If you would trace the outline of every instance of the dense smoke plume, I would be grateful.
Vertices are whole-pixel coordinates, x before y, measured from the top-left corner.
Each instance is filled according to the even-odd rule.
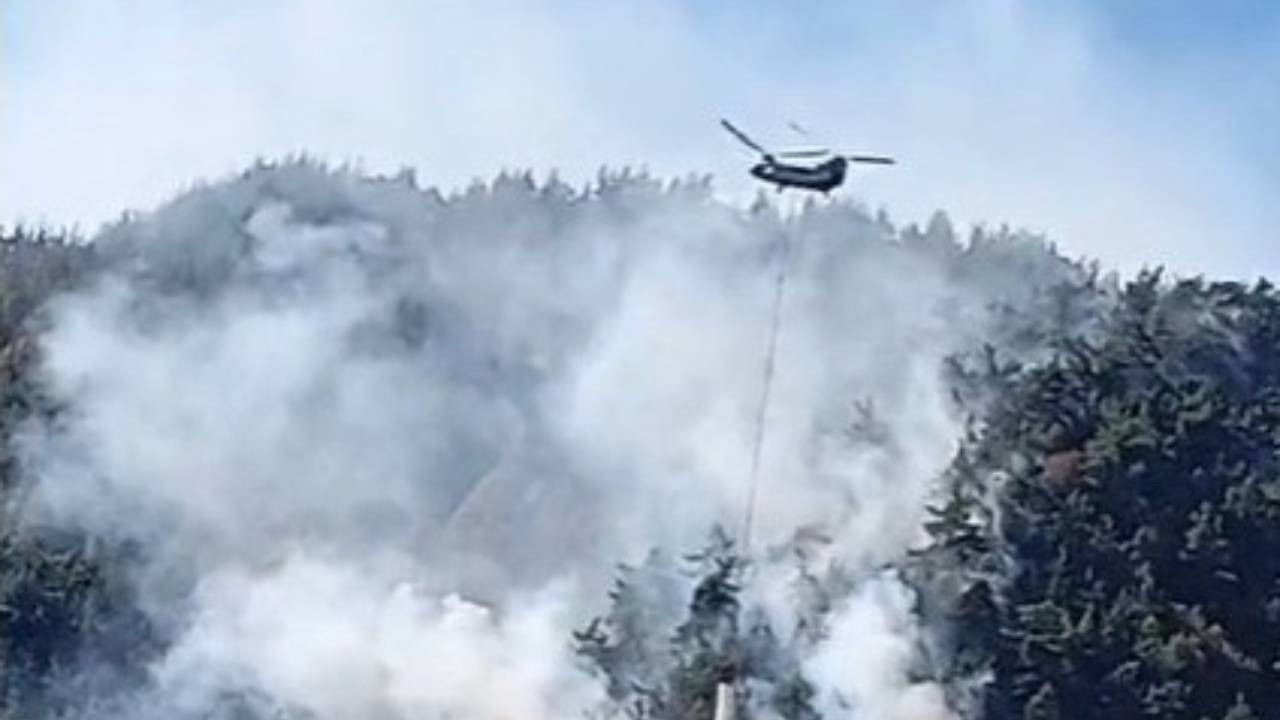
[[[588,192],[512,175],[448,198],[416,188],[411,176],[369,179],[299,163],[260,167],[109,227],[94,242],[103,271],[90,286],[52,302],[43,338],[42,388],[62,410],[53,420],[28,424],[16,442],[33,492],[25,512],[31,531],[72,530],[107,545],[139,548],[128,570],[140,606],[159,640],[140,681],[93,681],[105,668],[78,669],[85,716],[138,719],[215,717],[557,719],[608,711],[603,687],[571,657],[569,633],[601,608],[613,563],[696,548],[717,523],[735,532],[741,523],[776,273],[786,257],[789,275],[758,490],[754,550],[792,546],[797,533],[827,538],[804,546],[811,566],[837,562],[852,582],[830,611],[828,631],[798,657],[827,716],[912,720],[952,716],[919,651],[928,641],[909,590],[888,571],[920,537],[927,500],[964,427],[942,372],[944,357],[1008,337],[996,304],[1033,310],[1074,268],[1033,243],[1010,243],[1006,261],[969,269],[944,217],[904,233],[844,202],[826,202],[784,214],[764,203],[746,211],[716,202],[702,179],[666,185],[646,178],[607,176]],[[784,552],[763,554],[743,595],[786,639],[805,611],[792,593],[793,563]],[[653,597],[655,617],[677,617],[685,598]]]

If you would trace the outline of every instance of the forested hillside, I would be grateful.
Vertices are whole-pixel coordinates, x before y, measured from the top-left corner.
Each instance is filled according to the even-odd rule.
[[[207,718],[628,717],[647,720],[710,720],[716,681],[734,678],[747,718],[1262,719],[1280,705],[1280,365],[1280,293],[1272,287],[1144,275],[1121,281],[1026,234],[978,229],[960,238],[941,213],[920,229],[844,202],[738,209],[713,200],[705,178],[669,183],[622,171],[582,190],[512,174],[449,196],[418,188],[410,175],[376,179],[294,162],[261,165],[83,239],[6,229],[0,303],[4,452],[0,480],[0,689],[9,718]],[[744,550],[736,533],[769,316],[778,270],[787,272],[774,403],[761,479],[760,540]]]
[[[1251,286],[1197,279],[1171,281],[1152,271],[1127,284],[1101,338],[1094,342],[1069,342],[1044,366],[1027,368],[995,361],[963,376],[964,385],[987,388],[990,408],[950,470],[951,495],[929,527],[935,543],[923,556],[933,574],[961,574],[963,592],[950,599],[958,656],[992,670],[984,718],[1268,718],[1280,704],[1280,478],[1277,474],[1280,410],[1276,360],[1280,339],[1280,294],[1265,280]]]

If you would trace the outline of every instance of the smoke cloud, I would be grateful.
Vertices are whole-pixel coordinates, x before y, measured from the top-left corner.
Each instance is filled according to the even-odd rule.
[[[941,373],[943,358],[1000,334],[992,303],[1028,304],[1071,270],[1032,244],[982,273],[961,273],[945,219],[905,236],[847,203],[822,204],[783,214],[765,205],[747,211],[719,203],[701,179],[668,186],[644,177],[607,177],[589,194],[512,175],[447,198],[415,188],[411,177],[367,178],[301,163],[262,166],[105,229],[94,244],[107,269],[92,286],[52,302],[43,341],[42,386],[64,410],[55,420],[26,426],[17,443],[33,490],[26,521],[142,548],[132,576],[142,608],[164,640],[143,681],[96,700],[86,716],[119,718],[284,716],[312,718],[563,718],[601,707],[604,690],[570,657],[569,632],[601,609],[611,568],[657,547],[676,553],[697,547],[716,523],[736,531],[741,521],[776,273],[785,256],[789,275],[757,499],[756,547],[775,547],[807,527],[828,535],[818,560],[840,562],[857,582],[833,612],[830,636],[803,659],[829,717],[950,718],[939,686],[912,678],[922,635],[907,587],[880,570],[921,539],[925,503],[963,428]],[[785,629],[796,624],[785,563],[765,562],[744,595]],[[873,408],[878,434],[871,440],[851,437],[855,400]]]

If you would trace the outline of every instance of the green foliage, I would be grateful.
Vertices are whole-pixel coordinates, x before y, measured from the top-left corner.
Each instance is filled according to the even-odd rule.
[[[31,380],[38,353],[32,327],[40,322],[39,310],[47,297],[80,283],[95,261],[92,249],[64,233],[18,227],[11,231],[0,230],[0,383],[0,511],[0,718],[42,715],[58,707],[58,698],[51,696],[51,679],[68,666],[95,663],[120,672],[139,672],[148,647],[146,626],[133,608],[122,574],[103,572],[106,565],[121,566],[116,557],[107,562],[103,548],[92,549],[82,537],[52,535],[36,529],[20,529],[15,521],[19,500],[18,467],[8,441],[17,426],[35,414],[49,415],[57,411]]]
[[[612,605],[608,614],[575,633],[575,647],[590,669],[603,676],[615,707],[636,720],[709,720],[713,717],[717,684],[735,679],[741,707],[758,701],[786,720],[818,720],[813,704],[815,690],[801,674],[797,660],[782,644],[761,612],[742,608],[740,578],[745,568],[730,539],[717,528],[705,549],[684,559],[694,582],[678,584],[688,592],[681,618],[664,614],[662,602],[681,601],[669,591],[677,586],[657,554],[651,556],[643,571],[623,566],[611,595]],[[751,698],[749,687],[763,696]]]
[[[995,671],[986,695],[986,718],[1189,718],[1254,717],[1254,708],[1280,708],[1280,364],[1280,297],[1269,284],[1207,283],[1199,279],[1167,283],[1158,271],[1144,273],[1126,287],[1099,340],[1063,343],[1054,361],[1029,369],[1007,368],[994,361],[968,379],[996,387],[984,424],[970,439],[951,471],[950,493],[934,512],[931,548],[920,557],[934,581],[950,572],[968,591],[949,600],[959,625],[966,628],[956,646]]]

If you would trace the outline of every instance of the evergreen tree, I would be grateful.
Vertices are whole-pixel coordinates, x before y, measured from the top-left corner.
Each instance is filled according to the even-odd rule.
[[[968,444],[951,473],[952,490],[929,528],[935,541],[922,557],[932,560],[930,578],[959,573],[992,597],[972,604],[969,595],[951,599],[956,618],[995,673],[986,695],[986,718],[1189,718],[1248,717],[1254,708],[1280,708],[1280,527],[1280,474],[1280,388],[1275,361],[1280,335],[1280,298],[1266,282],[1249,287],[1191,279],[1169,284],[1156,272],[1144,273],[1127,286],[1100,342],[1070,344],[1053,362],[1018,373],[1009,391],[991,405],[985,426]]]

